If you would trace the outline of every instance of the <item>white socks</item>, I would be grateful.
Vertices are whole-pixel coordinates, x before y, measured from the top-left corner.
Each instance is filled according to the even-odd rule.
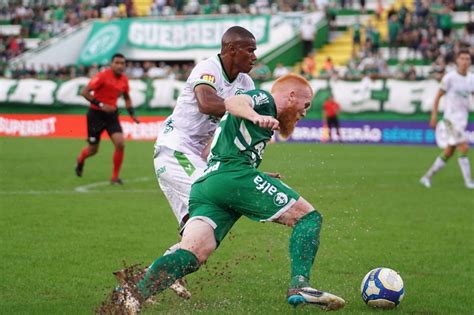
[[[466,187],[470,188],[474,188],[474,183],[471,177],[471,172],[469,159],[466,155],[458,158],[458,162],[461,170]],[[427,182],[430,182],[432,176],[440,170],[446,165],[446,162],[438,156],[430,168],[427,172],[422,179],[425,178]]]
[[[446,162],[438,156],[434,162],[433,164],[425,175],[428,179],[431,179],[432,176],[446,165]]]
[[[459,157],[458,160],[459,165],[466,185],[467,186],[471,185],[472,183],[471,175],[470,164],[469,160],[467,156],[463,156],[465,157]]]

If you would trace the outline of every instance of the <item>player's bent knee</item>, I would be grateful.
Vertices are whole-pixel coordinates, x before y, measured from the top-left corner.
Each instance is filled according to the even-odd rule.
[[[456,146],[449,146],[444,150],[444,154],[446,158],[448,158],[452,157],[456,149]]]
[[[183,237],[181,241],[181,248],[189,251],[193,253],[198,259],[201,264],[204,263],[213,252],[216,249],[217,245],[214,234],[214,230],[212,226],[208,223],[202,220],[198,219],[194,219],[189,221],[185,228],[183,233]]]
[[[189,251],[195,255],[199,262],[201,264],[205,263],[215,249],[215,246],[212,246],[208,244],[203,244],[191,246],[187,246],[187,244],[182,244],[180,249],[184,249]]]
[[[289,209],[284,213],[282,214],[278,220],[279,223],[284,224],[290,227],[292,227],[297,223],[299,219],[303,217],[307,214],[313,211],[314,211],[314,207],[302,197],[300,197],[296,203]]]
[[[94,155],[98,152],[98,145],[90,145],[89,148],[89,156]]]
[[[197,255],[199,261],[201,264],[207,261],[207,260],[215,250],[216,246],[210,243],[209,243],[201,247],[198,257]]]
[[[469,150],[469,146],[468,143],[460,143],[462,144],[458,145],[459,152],[463,154],[467,154]]]

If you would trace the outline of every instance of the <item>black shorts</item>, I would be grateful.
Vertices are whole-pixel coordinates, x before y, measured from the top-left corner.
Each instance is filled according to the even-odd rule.
[[[339,128],[339,122],[337,116],[333,116],[335,117],[328,117],[327,120],[327,124],[328,128],[333,128],[333,127],[337,129]]]
[[[87,120],[88,138],[87,140],[89,144],[97,144],[100,142],[101,134],[105,129],[110,136],[117,132],[123,132],[118,118],[118,110],[113,113],[107,113],[103,111],[89,108],[87,115]]]

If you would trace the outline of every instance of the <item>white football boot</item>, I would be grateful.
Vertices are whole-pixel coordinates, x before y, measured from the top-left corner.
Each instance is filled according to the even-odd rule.
[[[124,299],[122,305],[121,305],[124,312],[124,314],[131,315],[136,315],[140,313],[141,307],[139,299],[138,299],[133,295],[132,290],[128,287],[130,286],[126,286],[122,288],[123,292],[123,297]]]
[[[113,299],[115,303],[120,309],[120,314],[132,315],[136,315],[140,313],[141,308],[141,304],[138,292],[134,285],[130,281],[129,276],[126,269],[123,269],[113,273],[119,283],[119,287],[114,290],[115,297]]]
[[[182,277],[181,279],[177,279],[169,288],[173,291],[180,297],[186,299],[190,299],[191,297],[191,293],[186,287],[186,283],[184,279]]]
[[[326,292],[320,291],[310,287],[305,287],[303,288],[294,288],[288,290],[287,300],[289,304],[295,307],[301,304],[313,304],[319,306],[323,310],[330,311],[339,310],[345,306],[345,300],[333,294]]]
[[[420,179],[420,183],[427,188],[431,188],[431,181],[428,177],[424,176]]]

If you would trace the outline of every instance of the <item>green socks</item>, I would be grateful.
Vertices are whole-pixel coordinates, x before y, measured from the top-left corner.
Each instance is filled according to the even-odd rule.
[[[176,280],[181,278],[188,274],[192,273],[198,270],[200,266],[198,259],[192,252],[183,249],[179,249],[171,254],[161,257],[154,261],[152,265],[150,266],[143,279],[138,282],[137,286],[144,300],[156,293],[158,293],[164,290],[174,283]]]
[[[319,237],[322,221],[322,216],[316,211],[312,211],[301,218],[294,227],[290,240],[289,245],[291,265],[291,277],[290,288],[297,288],[309,286],[309,280],[311,271],[317,251],[319,247]]]
[[[319,247],[319,237],[322,220],[322,216],[316,211],[312,211],[301,218],[296,224],[291,235],[289,245],[291,264],[291,282],[290,287],[295,288],[309,286],[309,280],[311,271],[317,251]],[[156,293],[163,291],[179,279],[198,270],[200,266],[198,259],[192,252],[178,248],[176,252],[159,258],[152,264],[142,280],[138,282],[137,286],[144,300]]]

